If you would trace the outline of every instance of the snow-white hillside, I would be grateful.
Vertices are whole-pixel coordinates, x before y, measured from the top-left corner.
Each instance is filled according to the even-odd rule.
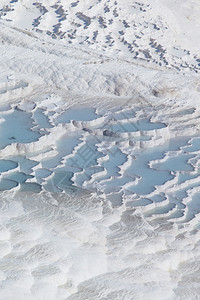
[[[200,4],[198,0],[108,0],[75,0],[71,2],[66,0],[43,0],[39,1],[25,0],[0,0],[0,299],[13,300],[142,300],[198,300],[200,294],[199,247],[200,211],[200,109],[199,105],[200,97]]]

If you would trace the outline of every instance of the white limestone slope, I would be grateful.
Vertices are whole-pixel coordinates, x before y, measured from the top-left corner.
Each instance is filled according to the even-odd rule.
[[[200,95],[199,72],[199,1],[126,1],[61,1],[2,0],[0,4],[0,237],[0,299],[58,299],[83,300],[148,299],[169,300],[198,299],[200,290],[199,254],[200,179],[199,172],[200,149],[199,104]]]
[[[55,39],[62,39],[64,44],[87,46],[87,49],[93,49],[101,51],[112,57],[125,58],[129,60],[142,60],[167,67],[182,69],[199,71],[199,29],[200,25],[199,20],[199,4],[198,0],[188,1],[172,0],[154,1],[150,0],[128,1],[120,0],[100,1],[96,0],[92,1],[67,1],[63,0],[57,1],[53,0],[49,1],[31,1],[26,0],[8,1],[1,1],[0,8],[0,16],[2,20],[6,20],[14,27],[33,34],[36,32],[43,32]]]

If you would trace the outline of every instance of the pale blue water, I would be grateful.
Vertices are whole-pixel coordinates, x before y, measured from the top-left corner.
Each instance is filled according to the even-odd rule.
[[[45,115],[45,110],[40,108],[39,108],[35,111],[34,111],[33,115],[36,125],[37,123],[37,128],[52,128],[53,126],[51,124],[47,115]]]
[[[28,143],[36,141],[41,135],[37,132],[31,130],[34,126],[34,124],[31,113],[26,113],[22,111],[15,109],[14,112],[7,115],[5,115],[1,116],[5,119],[5,122],[1,123],[0,126],[0,148],[3,148],[8,145],[14,143]]]
[[[199,151],[200,149],[200,138],[193,138],[190,142],[191,146],[190,144],[189,146],[184,148],[184,151],[190,152]]]
[[[18,186],[18,183],[15,181],[7,179],[1,179],[0,184],[0,191],[10,190],[13,189],[13,188]]]
[[[39,164],[39,162],[26,158],[28,157],[22,156],[12,156],[12,161],[13,161],[18,164],[19,164],[20,168],[20,171],[25,173],[27,174],[31,172],[32,172],[32,168],[33,168]]]
[[[192,155],[186,154],[180,154],[182,155],[171,157],[169,157],[166,161],[159,164],[154,164],[154,167],[157,169],[161,170],[178,171],[192,171],[194,170],[193,166],[187,161],[191,158],[195,156]]]
[[[134,122],[126,123],[122,123],[112,124],[108,125],[108,129],[111,131],[116,132],[122,132],[120,133],[128,132],[147,131],[153,130],[156,129],[160,129],[165,127],[167,126],[163,123],[153,123],[148,120],[150,119],[144,119]]]
[[[107,173],[106,175],[102,175],[98,178],[101,180],[104,180],[109,178],[112,176],[117,176],[115,177],[121,176],[117,173],[120,171],[119,166],[125,163],[126,161],[126,155],[119,150],[118,147],[114,146],[110,149],[109,148],[107,152],[106,150],[106,154],[108,155],[109,159],[101,163],[101,167],[106,169]]]
[[[130,206],[135,207],[146,206],[152,203],[153,202],[149,199],[145,198],[142,198],[136,201],[133,201],[132,203],[127,206]]]
[[[158,207],[156,208],[151,210],[147,213],[145,213],[146,218],[147,217],[153,215],[157,215],[159,216],[161,214],[165,214],[171,211],[175,206],[175,204],[171,203],[168,204],[160,207]]]
[[[21,184],[21,191],[28,193],[28,192],[35,193],[40,193],[41,191],[42,190],[40,185],[36,183],[33,183],[25,182]]]
[[[167,181],[172,179],[173,177],[169,171],[160,171],[150,168],[149,169],[148,163],[153,160],[163,158],[165,152],[160,150],[162,149],[153,150],[148,150],[142,151],[139,153],[137,153],[137,159],[132,161],[132,165],[128,168],[126,172],[131,176],[132,175],[137,175],[141,177],[141,178],[139,182],[136,186],[129,187],[129,191],[142,195],[148,194],[154,191],[156,185],[162,185]]]
[[[122,132],[120,133],[129,132],[137,132],[139,130],[135,123],[116,123],[118,124],[112,124],[107,126],[108,130],[115,132]]]
[[[61,115],[57,117],[57,122],[60,123],[68,123],[72,120],[81,121],[90,121],[99,118],[99,116],[95,113],[95,109],[87,107],[82,107],[80,108],[70,108],[68,109],[63,113]]]
[[[50,192],[60,192],[64,190],[64,191],[68,192],[72,190],[73,189],[72,184],[73,186],[73,183],[71,179],[73,175],[73,173],[71,172],[62,171],[58,171],[56,172],[55,172],[52,178],[48,180],[46,184],[44,186],[45,190],[49,191]],[[74,190],[76,189],[74,186]]]
[[[159,195],[155,195],[150,198],[152,202],[159,203],[166,199],[165,195],[163,194],[157,194]]]
[[[190,138],[189,136],[184,137],[182,136],[178,136],[175,138],[169,139],[166,145],[166,150],[171,151],[175,151],[179,150],[183,147],[187,145],[188,145],[188,140],[189,142]]]
[[[124,112],[113,112],[107,124],[102,124],[91,127],[91,130],[87,133],[81,128],[63,135],[55,144],[58,154],[48,158],[41,158],[40,163],[29,158],[24,156],[15,156],[5,160],[0,160],[0,173],[11,172],[0,179],[0,190],[8,190],[19,185],[22,191],[39,193],[42,189],[41,184],[46,191],[58,193],[63,192],[71,193],[77,190],[72,179],[75,178],[75,183],[79,188],[95,174],[97,180],[93,182],[92,189],[96,186],[104,193],[113,194],[113,203],[120,203],[120,195],[135,196],[132,201],[128,200],[127,205],[132,207],[147,206],[152,203],[162,204],[166,199],[165,194],[167,190],[149,197],[149,193],[155,191],[156,186],[160,186],[173,179],[175,175],[178,176],[178,183],[183,183],[198,176],[198,171],[193,174],[194,168],[189,162],[198,164],[198,156],[192,152],[200,150],[200,138],[182,137],[173,138],[161,146],[152,147],[138,150],[134,149],[134,141],[151,140],[151,130],[165,128],[166,124],[159,122],[151,123],[149,118],[143,118],[132,123],[127,120],[135,117],[135,109]],[[0,126],[0,144],[2,148],[11,143],[28,143],[36,140],[42,136],[37,130],[44,129],[49,130],[52,126],[43,108],[36,109],[32,115],[16,108],[12,113],[0,115],[6,120]],[[164,214],[171,211],[176,206],[177,208],[176,214],[172,213],[171,219],[181,215],[185,207],[181,200],[187,196],[188,189],[196,187],[199,183],[194,183],[177,190],[171,194],[168,192],[169,204],[152,210],[148,214]],[[101,117],[95,113],[95,109],[86,107],[80,108],[75,107],[67,110],[55,119],[56,123],[67,123],[72,120],[83,121],[90,121]],[[132,162],[121,177],[119,166],[124,164],[127,160],[127,154],[120,150],[119,146],[121,142],[129,142],[132,153]],[[149,131],[149,136],[132,137],[128,139],[115,135],[111,137],[104,134],[105,129],[114,132],[125,133],[123,132]],[[192,218],[194,212],[198,207],[196,197],[192,197],[188,218]],[[154,163],[150,169],[149,163],[164,158],[166,153],[170,154],[167,160],[159,163]],[[98,159],[107,155],[108,158],[97,166]],[[77,149],[82,142],[82,136],[86,137],[86,143]],[[103,153],[98,148],[98,144],[104,143]],[[26,182],[34,177],[36,182]],[[106,149],[106,145],[112,142],[112,146]],[[101,129],[98,134],[94,133],[96,129]],[[19,165],[20,171],[13,171]],[[99,174],[106,169],[106,174]],[[119,122],[127,119],[126,123]],[[32,171],[37,165],[39,168]],[[138,183],[135,181],[140,178]]]
[[[0,172],[5,172],[12,169],[15,169],[18,165],[17,163],[10,160],[5,160],[1,159],[0,162]]]
[[[35,176],[25,174],[25,173],[20,172],[16,172],[14,173],[13,173],[9,175],[8,175],[4,178],[7,179],[17,182],[15,183],[20,183],[20,184],[25,182],[26,180],[34,177]]]
[[[186,173],[180,173],[178,177],[178,184],[184,183],[185,182],[191,179],[197,178],[199,176],[198,172],[197,174],[192,174],[188,172]]]
[[[60,140],[56,142],[56,146],[58,151],[58,154],[55,156],[47,158],[45,158],[41,160],[42,166],[43,168],[52,169],[56,168],[60,163],[63,158],[64,157],[72,153],[75,146],[77,146],[81,141],[80,142],[81,135],[78,134],[76,135],[77,136],[65,134],[67,135],[62,136]]]

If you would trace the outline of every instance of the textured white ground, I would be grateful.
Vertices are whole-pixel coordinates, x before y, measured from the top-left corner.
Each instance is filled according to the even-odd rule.
[[[0,211],[0,299],[36,300],[117,300],[196,300],[200,299],[200,135],[200,80],[199,76],[200,62],[200,5],[198,0],[163,0],[69,1],[0,0]]]

